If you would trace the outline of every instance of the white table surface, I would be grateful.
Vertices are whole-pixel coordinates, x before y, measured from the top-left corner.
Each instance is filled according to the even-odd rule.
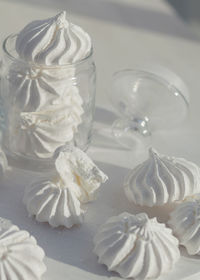
[[[110,125],[113,119],[112,109],[107,97],[111,76],[114,71],[125,68],[135,68],[147,62],[152,62],[166,66],[174,71],[183,78],[189,88],[191,101],[189,119],[181,127],[165,132],[157,132],[152,139],[153,145],[164,153],[185,157],[200,164],[200,112],[199,108],[200,100],[200,85],[199,81],[200,63],[200,42],[180,20],[166,3],[160,0],[107,0],[56,0],[34,0],[30,1],[22,0],[17,1],[5,0],[0,2],[0,42],[8,34],[17,32],[27,23],[34,19],[48,17],[63,9],[69,10],[71,20],[85,28],[92,36],[95,48],[95,58],[98,71],[97,104],[95,128],[99,129],[89,153],[99,164],[102,169],[109,175],[110,179],[102,188],[96,201],[90,205],[86,216],[85,223],[80,227],[71,230],[57,229],[51,229],[47,224],[39,224],[28,217],[26,210],[21,201],[24,188],[32,175],[23,175],[17,171],[13,171],[5,182],[1,182],[0,209],[0,215],[11,220],[21,227],[30,231],[37,238],[40,245],[45,249],[47,255],[46,262],[49,270],[43,279],[47,280],[108,279],[119,279],[119,277],[106,271],[105,267],[98,264],[96,259],[92,253],[92,238],[98,227],[109,217],[124,211],[134,212],[133,208],[127,202],[122,190],[123,178],[133,166],[145,156],[139,145],[134,152],[128,152],[115,145],[110,135]],[[183,257],[174,270],[168,275],[161,278],[167,280],[184,279],[197,280],[200,276],[200,260]]]

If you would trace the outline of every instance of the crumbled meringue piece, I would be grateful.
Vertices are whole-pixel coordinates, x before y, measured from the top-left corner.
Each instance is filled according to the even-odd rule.
[[[75,183],[79,186],[81,195],[79,199],[81,202],[85,203],[94,199],[94,195],[101,184],[105,182],[108,178],[94,163],[87,154],[78,148],[73,146],[67,145],[69,146],[64,146],[58,149],[55,153],[55,164],[57,170],[65,180],[71,179]]]

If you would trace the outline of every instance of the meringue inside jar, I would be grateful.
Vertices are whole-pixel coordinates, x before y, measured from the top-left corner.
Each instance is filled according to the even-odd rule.
[[[38,171],[51,168],[53,154],[57,148],[66,144],[72,142],[81,149],[86,150],[91,142],[93,117],[95,105],[95,83],[96,73],[95,66],[92,55],[92,47],[89,35],[79,27],[68,22],[66,18],[66,13],[63,12],[52,18],[41,21],[35,21],[29,24],[17,35],[11,35],[6,38],[3,44],[3,55],[1,71],[1,119],[2,145],[6,152],[10,164],[20,168]]]

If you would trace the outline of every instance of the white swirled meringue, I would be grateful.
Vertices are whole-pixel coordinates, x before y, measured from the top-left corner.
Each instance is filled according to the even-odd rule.
[[[30,215],[34,215],[39,222],[47,222],[54,227],[63,226],[70,228],[76,224],[80,224],[83,222],[84,208],[83,204],[94,199],[94,193],[100,185],[103,182],[107,179],[106,175],[98,169],[98,168],[91,160],[88,156],[76,148],[65,150],[61,149],[61,151],[57,150],[56,155],[55,164],[56,174],[49,179],[44,179],[34,182],[31,186],[26,189],[24,197],[24,202]]]
[[[76,94],[67,96],[63,100],[63,104],[55,106],[53,110],[36,112],[24,112],[20,113],[18,119],[15,114],[10,121],[10,131],[9,140],[11,149],[15,152],[23,154],[27,156],[33,156],[39,158],[48,158],[52,156],[52,155],[58,147],[72,140],[79,124],[81,123],[81,113],[83,112],[81,108],[81,99],[76,98]]]
[[[78,77],[77,76],[80,72],[76,63],[88,57],[92,52],[92,44],[89,35],[79,27],[69,22],[66,18],[66,12],[63,11],[54,17],[46,20],[38,20],[30,23],[17,35],[15,47],[19,59],[14,62],[10,65],[8,76],[9,82],[9,95],[6,102],[7,106],[7,131],[4,136],[3,142],[8,149],[15,153],[32,158],[51,158],[56,149],[70,141],[72,141],[80,123],[83,121],[84,105],[79,91],[82,90],[84,95],[84,89],[80,88]]]
[[[83,111],[82,106],[83,101],[79,93],[78,87],[74,83],[74,69],[69,68],[67,69],[61,69],[57,68],[53,69],[45,69],[40,67],[25,65],[17,63],[13,63],[10,68],[9,75],[9,83],[12,105],[16,106],[20,111],[26,112],[41,111],[48,110],[48,108],[53,108],[55,104],[62,104],[64,97],[71,96],[75,102],[76,100],[75,106],[79,105],[80,109],[76,111],[81,115]],[[71,103],[71,107],[75,104]]]
[[[84,211],[80,202],[78,198],[80,196],[79,191],[76,184],[69,180],[68,182],[62,180],[62,178],[58,175],[49,180],[47,179],[40,180],[34,183],[26,189],[23,201],[30,215],[35,216],[36,220],[40,222],[47,222],[53,227],[64,226],[70,228],[74,225],[83,223],[83,217]]]
[[[119,273],[122,278],[133,278],[136,280],[142,280],[148,278],[154,278],[158,277],[163,273],[168,272],[173,266],[180,256],[178,245],[178,240],[172,235],[172,231],[163,224],[157,222],[156,218],[150,219],[148,217],[144,212],[136,215],[132,215],[128,213],[123,213],[118,216],[110,218],[100,229],[94,239],[95,248],[94,251],[99,257],[99,262],[106,265],[109,271],[115,271]]]
[[[80,190],[80,194],[79,198],[81,202],[85,203],[90,201],[95,198],[95,194],[100,185],[105,182],[108,178],[94,163],[88,155],[84,152],[78,148],[71,145],[67,145],[59,148],[55,153],[55,162],[56,168],[61,175],[66,181],[70,179],[78,186]]]
[[[66,18],[66,12],[64,11],[54,17],[44,20],[37,20],[30,23],[18,34],[16,42],[16,50],[19,55],[19,57],[27,61],[34,62],[38,64],[53,65],[61,65],[69,63],[73,63],[81,60],[85,58],[90,54],[92,47],[91,39],[89,35],[80,27],[69,22]]]
[[[150,148],[149,151],[149,158],[141,164],[136,167],[131,173],[128,178],[125,182],[124,187],[127,198],[131,201],[138,205],[145,206],[163,205],[164,204],[182,200],[186,197],[196,193],[200,192],[200,171],[199,167],[195,164],[182,158],[169,157],[164,155],[159,155],[154,149]]]
[[[0,280],[25,280],[29,279],[34,280],[40,280],[46,269],[45,265],[43,261],[45,255],[43,250],[38,246],[36,241],[34,237],[30,235],[27,231],[21,230],[16,226],[5,220],[0,219]]]
[[[200,197],[195,198],[195,195],[194,198],[187,199],[187,200],[181,203],[176,207],[174,211],[170,213],[170,218],[168,222],[168,224],[172,229],[174,234],[179,240],[180,244],[184,246],[187,250],[188,254],[193,255],[197,254],[200,255]]]

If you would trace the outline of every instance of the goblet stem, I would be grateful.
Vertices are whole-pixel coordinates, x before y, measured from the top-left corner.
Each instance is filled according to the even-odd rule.
[[[121,118],[123,119],[118,119],[113,123],[112,128],[112,133],[117,142],[129,149],[134,149],[142,145],[140,144],[148,145],[150,141],[150,137],[151,133],[149,129],[148,120],[149,119],[135,118],[131,119]]]

